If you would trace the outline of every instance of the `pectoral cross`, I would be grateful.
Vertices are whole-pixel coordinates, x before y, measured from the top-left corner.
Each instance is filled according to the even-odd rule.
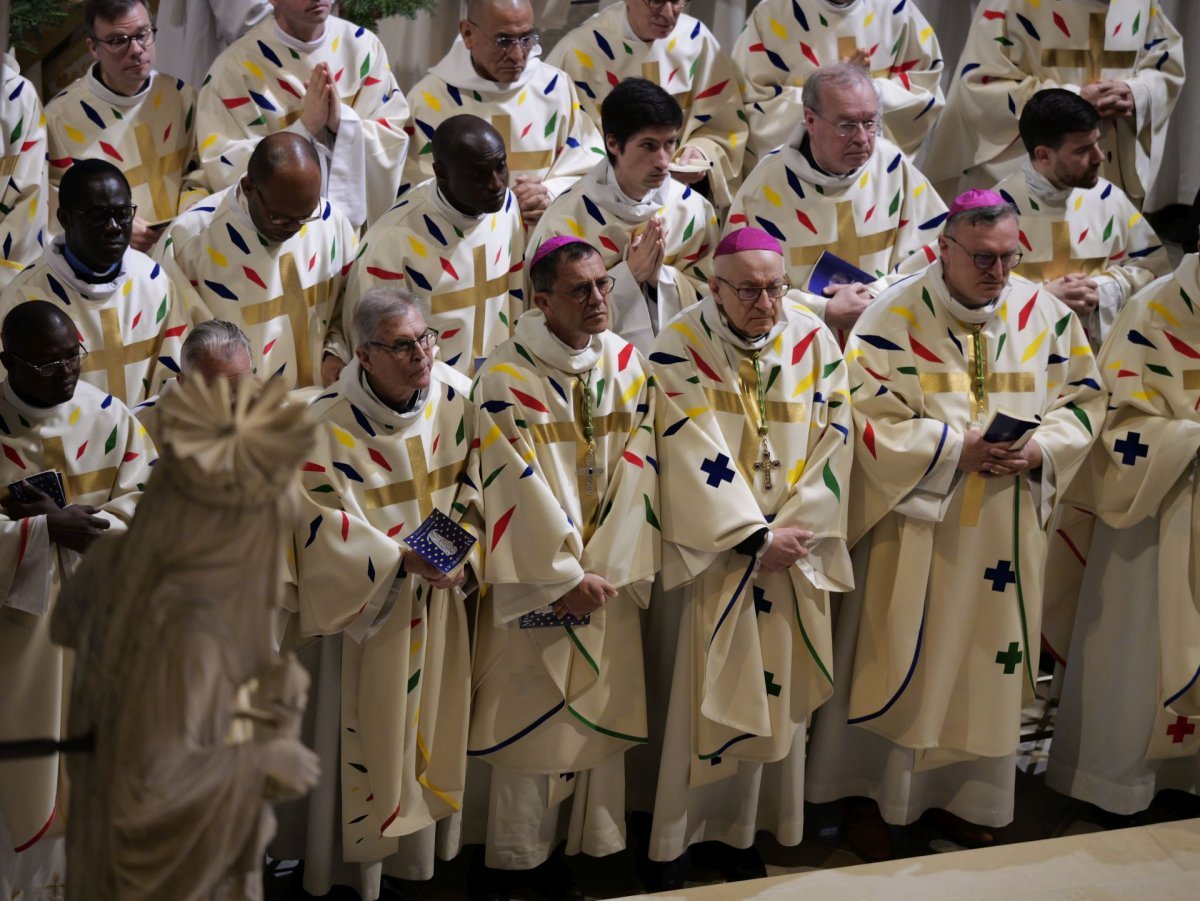
[[[764,488],[769,491],[773,488],[774,483],[772,477],[772,471],[781,467],[781,461],[777,459],[772,459],[768,443],[764,436],[761,446],[761,458],[753,464],[756,472],[761,472],[764,477]]]
[[[327,285],[319,283],[307,288],[302,287],[293,254],[285,253],[280,256],[278,264],[281,284],[281,294],[272,300],[244,307],[242,313],[244,325],[259,325],[286,315],[290,324],[296,360],[296,387],[307,387],[315,384],[312,364],[313,352],[309,345],[309,333],[310,311],[327,292]]]
[[[596,493],[595,477],[604,472],[604,468],[597,465],[594,441],[589,441],[587,448],[584,466],[578,468],[576,474],[585,477],[585,493],[592,495]]]
[[[150,221],[157,222],[173,219],[177,213],[176,204],[172,203],[167,186],[168,180],[174,178],[177,183],[182,176],[190,154],[190,148],[185,146],[159,157],[155,141],[147,123],[138,123],[133,130],[141,163],[137,166],[126,169],[124,173],[131,189],[144,185],[148,186],[152,201],[153,215],[145,217]]]

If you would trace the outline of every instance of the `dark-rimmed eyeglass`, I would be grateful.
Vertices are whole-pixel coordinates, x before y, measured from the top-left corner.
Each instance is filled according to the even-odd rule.
[[[856,137],[860,128],[868,138],[877,135],[881,126],[880,120],[876,118],[860,121],[842,120],[835,122],[821,116],[814,111],[815,116],[832,127],[839,138],[847,141]]]
[[[944,235],[948,241],[952,242],[971,258],[976,268],[983,271],[991,270],[998,260],[1001,264],[1003,270],[1008,271],[1018,266],[1023,258],[1023,252],[1017,251],[1004,254],[973,252],[967,249],[959,242],[949,235]]]
[[[777,300],[784,296],[791,287],[790,283],[785,279],[784,281],[763,286],[736,286],[724,278],[717,276],[716,278],[730,288],[741,302],[748,304],[757,302],[764,292],[771,301]]]
[[[66,358],[39,364],[32,363],[11,352],[10,356],[38,374],[42,378],[48,377],[60,370],[70,370],[79,371],[82,367],[84,361],[88,354],[81,346],[74,355]]]
[[[524,52],[528,52],[534,47],[540,44],[541,33],[536,29],[519,36],[513,36],[501,34],[492,37],[491,39],[497,51],[503,54],[518,48]],[[477,28],[482,28],[478,24],[469,19],[468,21]]]
[[[321,219],[321,211],[308,216],[298,218],[294,217],[280,216],[269,211],[264,207],[264,213],[269,222],[276,227],[281,227],[301,226]]]
[[[92,41],[97,44],[104,45],[111,53],[120,54],[126,51],[132,42],[137,42],[144,50],[154,44],[157,27],[148,27],[131,34],[118,34],[102,39],[94,35],[90,35]]]
[[[688,5],[689,0],[643,0],[645,5],[656,12],[661,10],[665,6],[669,5],[680,11]]]
[[[79,215],[87,226],[98,229],[106,227],[111,220],[119,227],[126,227],[132,223],[138,206],[131,204],[130,205],[106,207],[94,207],[86,210],[72,209],[68,211]]]
[[[567,291],[558,291],[552,290],[546,293],[557,294],[569,297],[578,304],[585,304],[592,296],[594,291],[598,291],[603,297],[611,294],[615,285],[615,278],[604,276],[592,282],[583,282],[574,286]]]
[[[440,336],[439,330],[429,327],[424,333],[414,340],[402,340],[390,345],[373,341],[366,342],[369,346],[373,346],[388,352],[393,356],[399,358],[409,358],[415,356],[417,349],[428,350],[432,349]]]

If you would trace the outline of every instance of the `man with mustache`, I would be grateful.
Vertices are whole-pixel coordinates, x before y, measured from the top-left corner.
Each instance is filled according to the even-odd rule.
[[[547,61],[565,71],[580,89],[583,106],[598,127],[603,127],[601,108],[618,82],[633,77],[647,78],[669,92],[684,110],[684,120],[672,164],[688,170],[671,171],[673,178],[702,190],[719,208],[727,208],[740,182],[747,131],[736,70],[706,25],[684,13],[685,3],[680,0],[626,0],[608,7],[564,36],[555,46]]]
[[[208,193],[184,177],[195,167],[195,89],[179,80],[155,71],[155,29],[145,0],[89,0],[84,10],[89,50],[94,63],[86,73],[45,105],[52,223],[61,178],[76,160],[92,157],[108,159],[125,173],[138,208],[130,243],[137,251],[150,252],[165,225]]]
[[[602,118],[607,158],[597,163],[591,171],[552,204],[531,235],[530,246],[537,248],[550,236],[581,236],[597,248],[616,285],[609,300],[612,329],[645,354],[662,327],[678,312],[706,292],[712,252],[718,239],[717,217],[710,203],[696,190],[670,177],[669,167],[677,151],[683,116],[677,101],[661,87],[643,78],[630,78],[613,89],[604,103]]]
[[[888,824],[907,825],[929,810],[936,826],[958,844],[987,844],[1013,817],[1015,759],[1022,707],[1031,696],[1038,663],[1047,524],[1103,422],[1106,396],[1082,326],[1070,309],[1039,285],[1009,275],[1022,256],[1016,211],[995,192],[970,192],[955,200],[939,243],[939,261],[888,290],[861,316],[846,346],[854,405],[855,484],[851,487],[848,536],[856,565],[855,589],[842,597],[834,631],[834,697],[816,715],[807,776],[808,800],[871,799],[852,808],[851,842],[866,857],[887,857],[891,852],[873,801]],[[1000,411],[1028,425],[1025,430],[987,431]]]
[[[88,356],[82,367],[82,380],[132,407],[156,393],[178,370],[178,359],[187,321],[183,293],[186,283],[176,283],[157,262],[129,245],[137,211],[126,178],[116,166],[104,160],[88,159],[76,162],[61,178],[57,219],[63,233],[48,244],[35,264],[18,274],[0,295],[0,316],[25,300],[46,300],[60,306],[75,323]]]
[[[209,198],[173,223],[156,252],[166,271],[181,287],[192,320],[222,319],[240,327],[251,341],[253,372],[262,379],[280,375],[290,389],[332,384],[350,356],[341,323],[341,298],[345,276],[357,251],[357,233],[340,210],[320,194],[321,166],[313,145],[299,135],[286,132],[263,137],[251,154],[246,174],[237,184]]]
[[[459,22],[460,37],[449,51],[411,91],[412,118],[408,129],[415,143],[406,163],[404,180],[411,188],[432,176],[431,141],[442,120],[464,112],[488,120],[500,133],[507,149],[512,188],[527,224],[534,224],[552,200],[593,166],[601,142],[592,121],[581,112],[577,90],[566,73],[540,60],[540,37],[529,0],[467,0],[466,17]]]
[[[348,277],[342,317],[347,333],[360,297],[374,286],[401,283],[416,299],[428,324],[439,330],[438,359],[467,376],[475,373],[476,363],[510,337],[515,320],[524,311],[525,281],[523,262],[525,236],[518,201],[508,187],[507,153],[501,136],[487,121],[465,114],[446,119],[438,128],[432,143],[434,177],[417,186],[369,229]]]
[[[250,155],[260,138],[281,131],[293,132],[312,144],[319,155],[321,174],[318,190],[338,207],[356,229],[372,222],[395,202],[409,141],[404,129],[409,107],[391,72],[385,48],[374,34],[331,14],[331,0],[272,0],[275,14],[262,20],[223,52],[213,64],[197,103],[196,134],[204,180],[215,193],[232,185],[245,174]]]
[[[793,290],[792,299],[811,307],[835,333],[848,331],[871,300],[885,285],[884,277],[900,262],[925,244],[944,220],[945,206],[899,148],[882,135],[881,100],[876,83],[864,69],[850,62],[819,68],[807,78],[803,91],[803,121],[784,145],[765,158],[746,179],[731,207],[725,233],[750,225],[767,231],[787,248],[786,271]],[[816,263],[826,251],[864,273],[839,284],[832,282],[814,291],[809,283]]]

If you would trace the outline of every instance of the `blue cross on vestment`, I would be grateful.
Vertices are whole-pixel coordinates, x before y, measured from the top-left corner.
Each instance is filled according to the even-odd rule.
[[[773,602],[766,599],[764,589],[757,587],[753,587],[753,600],[756,616],[759,614],[769,614],[773,607]]]
[[[707,473],[707,484],[711,487],[718,487],[724,482],[732,483],[735,473],[729,466],[730,458],[724,454],[718,454],[714,460],[705,459],[700,467],[703,472]]]
[[[1122,455],[1122,464],[1131,466],[1136,465],[1138,457],[1148,457],[1149,446],[1140,442],[1140,433],[1130,431],[1124,439],[1119,439],[1114,444],[1114,451]]]
[[[1008,584],[1016,582],[1016,574],[1012,571],[1010,561],[1004,560],[999,560],[996,566],[985,569],[983,579],[992,582],[992,590],[1001,593],[1005,591]]]

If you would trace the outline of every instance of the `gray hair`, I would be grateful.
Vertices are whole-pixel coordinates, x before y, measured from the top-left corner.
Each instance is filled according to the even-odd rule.
[[[821,110],[824,85],[847,86],[862,84],[869,86],[876,96],[878,104],[882,102],[880,90],[868,72],[858,65],[846,62],[821,67],[808,77],[802,89],[802,105],[820,115]]]
[[[420,311],[416,298],[406,290],[383,286],[376,286],[362,295],[354,311],[352,321],[352,329],[354,342],[357,349],[377,339],[379,326],[384,320]]]
[[[181,350],[180,367],[185,374],[199,369],[205,359],[231,360],[239,349],[244,351],[249,359],[253,359],[250,342],[245,333],[236,325],[227,321],[215,319],[206,321],[194,326],[184,341]]]
[[[981,224],[993,225],[1008,217],[1018,218],[1018,209],[1011,203],[1006,202],[998,205],[977,207],[964,210],[948,217],[945,221],[942,234],[949,236],[956,234],[960,225],[973,226]]]

